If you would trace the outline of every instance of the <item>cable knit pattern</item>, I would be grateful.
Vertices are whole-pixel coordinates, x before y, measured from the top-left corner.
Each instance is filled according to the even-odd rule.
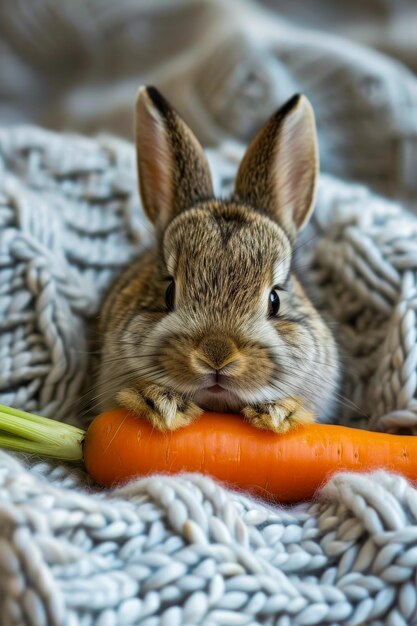
[[[177,477],[151,477],[106,494],[87,495],[80,490],[81,480],[64,469],[38,464],[29,475],[12,458],[1,455],[0,493],[10,495],[0,508],[0,595],[3,599],[2,624],[126,626],[138,623],[142,626],[245,625],[313,626],[326,624],[351,626],[392,624],[406,626],[417,623],[417,492],[402,479],[382,473],[369,476],[339,474],[322,491],[319,502],[287,511],[268,507],[243,496],[229,492],[206,477],[196,475]]]
[[[318,205],[312,226],[303,239],[313,237],[311,248],[302,260],[306,273],[314,286],[314,292],[323,307],[337,323],[335,329],[341,347],[345,381],[339,414],[340,419],[348,422],[354,418],[360,420],[362,427],[391,432],[402,428],[415,429],[417,422],[417,218],[400,207],[371,194],[363,187],[342,185],[333,179],[323,178],[319,194]]]
[[[381,472],[371,475],[338,475],[318,494],[316,501],[285,510],[231,492],[204,476],[150,477],[107,492],[97,490],[80,469],[50,462],[19,461],[13,455],[0,452],[0,613],[2,626],[116,626],[269,625],[283,626],[334,625],[411,626],[417,623],[417,491],[403,479]],[[133,146],[106,136],[93,141],[27,127],[0,131],[0,210],[1,402],[76,422],[74,406],[87,372],[88,329],[98,312],[102,294],[112,277],[149,239],[149,229],[138,203]],[[342,403],[336,417],[342,422],[384,430],[416,426],[417,219],[410,213],[362,188],[322,176],[315,217],[300,242],[298,257],[300,271],[330,318],[337,322],[346,372],[344,395],[356,405]],[[243,149],[237,144],[226,145],[209,155],[217,193],[227,192]]]
[[[98,143],[85,139],[63,139],[57,135],[32,128],[19,128],[12,131],[0,130],[0,259],[2,328],[0,338],[0,393],[3,403],[43,412],[46,416],[68,414],[85,375],[86,361],[85,320],[97,314],[102,293],[117,270],[129,260],[144,240],[145,219],[138,209],[137,187],[132,148],[111,139]]]

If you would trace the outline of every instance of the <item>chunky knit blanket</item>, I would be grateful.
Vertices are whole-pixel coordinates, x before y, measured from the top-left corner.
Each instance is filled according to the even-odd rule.
[[[338,474],[318,493],[314,501],[287,510],[231,491],[203,476],[151,477],[118,489],[102,492],[87,478],[81,468],[0,452],[0,626],[186,626],[269,625],[414,626],[417,622],[417,490],[401,478],[381,472],[371,475]],[[139,205],[133,146],[109,135],[90,139],[21,126],[0,131],[0,402],[85,426],[78,403],[88,377],[89,339],[105,288],[116,274],[148,242],[149,228]],[[315,217],[299,243],[297,263],[310,291],[333,324],[341,347],[345,376],[335,420],[355,426],[388,431],[417,430],[417,219],[412,213],[362,186],[322,175]],[[336,78],[369,108],[354,111],[373,138],[383,119],[379,147],[403,146],[393,124],[402,97],[403,128],[411,128],[416,99],[412,74],[377,55],[354,46],[324,38],[307,38],[316,55],[301,55],[301,31],[296,42],[284,28],[274,51],[293,86],[319,74],[327,90],[334,82],[335,63],[344,69]],[[215,117],[213,107],[222,112],[245,67],[255,68],[272,95],[269,104],[281,93],[272,51],[249,45],[248,66],[244,63],[250,25],[241,18],[240,29],[246,33],[234,74],[237,82],[224,81],[217,93],[201,91],[201,85],[215,74],[184,72],[183,94],[193,86],[206,107],[200,114],[201,127],[218,129],[222,119],[241,127],[232,135],[243,137],[244,117]],[[375,157],[363,159],[362,164],[372,186],[383,192],[388,161],[399,166],[389,181],[389,190],[415,207],[415,178],[410,174],[409,159],[392,150]],[[227,192],[243,148],[233,140],[209,152],[217,193]],[[377,71],[381,86],[400,85],[402,89],[379,92],[354,90],[355,80],[365,69],[371,77]],[[331,170],[336,138],[322,126],[325,170]],[[354,176],[355,143],[350,151],[337,153],[336,164]],[[178,16],[198,20],[191,10],[198,2],[177,2]],[[248,82],[240,93],[245,114],[253,102]],[[316,100],[319,121],[336,105]],[[221,60],[208,45],[207,58],[220,72]],[[206,1],[204,5],[214,19],[222,4]],[[322,48],[339,52],[326,63]],[[336,136],[346,144],[347,122]],[[377,101],[375,119],[366,115]],[[268,59],[266,76],[262,70],[262,59]],[[272,20],[267,41],[273,42]],[[33,14],[40,22],[48,13]],[[92,0],[85,11],[93,12]]]

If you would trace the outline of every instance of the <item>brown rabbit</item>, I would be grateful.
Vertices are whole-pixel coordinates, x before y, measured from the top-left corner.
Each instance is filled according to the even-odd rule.
[[[294,96],[270,120],[251,143],[238,170],[234,195],[228,199],[214,199],[209,167],[202,148],[186,124],[153,86],[139,90],[136,107],[137,155],[141,197],[146,214],[155,227],[156,244],[144,254],[116,281],[105,303],[101,320],[102,358],[99,374],[99,394],[102,410],[117,403],[145,416],[156,428],[172,430],[190,423],[204,410],[240,412],[256,426],[282,433],[299,424],[325,417],[331,406],[338,379],[338,357],[333,335],[310,301],[291,269],[292,251],[297,231],[305,225],[313,209],[318,171],[318,154],[313,109],[305,96]]]

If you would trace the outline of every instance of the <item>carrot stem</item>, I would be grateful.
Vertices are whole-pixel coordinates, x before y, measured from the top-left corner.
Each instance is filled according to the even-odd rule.
[[[19,451],[43,455],[65,460],[82,460],[83,456],[82,442],[85,436],[85,431],[74,426],[6,406],[0,404],[0,447],[5,447]]]

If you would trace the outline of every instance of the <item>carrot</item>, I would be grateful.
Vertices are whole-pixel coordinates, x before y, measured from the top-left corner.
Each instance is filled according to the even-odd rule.
[[[84,461],[88,472],[98,483],[108,486],[125,482],[131,478],[156,473],[201,472],[212,476],[232,486],[287,503],[309,499],[332,474],[342,470],[361,472],[383,468],[403,475],[412,480],[417,480],[417,437],[377,433],[338,426],[314,424],[301,427],[284,435],[256,429],[237,415],[214,413],[207,413],[187,427],[170,433],[155,431],[148,422],[120,409],[105,413],[96,418],[88,430],[84,444]]]
[[[417,480],[417,437],[376,433],[338,426],[314,424],[301,427],[284,435],[256,429],[237,415],[214,413],[207,413],[187,427],[170,433],[162,433],[153,429],[149,422],[123,409],[116,409],[102,414],[93,421],[87,431],[49,419],[0,405],[0,446],[76,461],[84,460],[86,469],[97,482],[105,486],[121,484],[135,477],[158,473],[201,472],[212,476],[231,486],[285,503],[295,502],[311,498],[319,487],[334,474],[342,470],[365,472],[382,468],[401,474],[411,480]]]

